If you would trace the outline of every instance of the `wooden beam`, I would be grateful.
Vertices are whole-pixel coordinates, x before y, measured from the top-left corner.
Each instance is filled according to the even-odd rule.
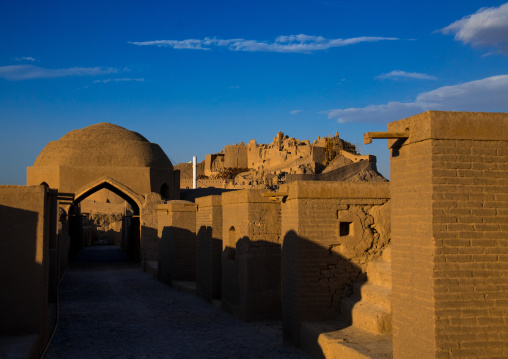
[[[364,144],[368,144],[372,143],[372,139],[392,139],[409,138],[409,131],[404,131],[406,132],[372,132],[364,133]]]

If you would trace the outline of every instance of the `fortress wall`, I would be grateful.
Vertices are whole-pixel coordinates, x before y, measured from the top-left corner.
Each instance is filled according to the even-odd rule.
[[[165,204],[161,204],[157,206],[159,247],[158,254],[158,278],[163,282],[168,284],[172,281],[195,281],[196,277],[196,205],[191,202],[177,200],[179,201],[169,201]]]
[[[205,197],[196,198],[197,209],[196,216],[196,290],[198,295],[208,300],[216,299],[220,299],[221,295],[222,285],[221,287],[222,251],[223,246],[222,239],[222,199],[220,195],[213,195]]]
[[[226,188],[226,185],[227,181],[222,179],[197,179],[197,188],[206,188],[210,187],[219,188]],[[180,181],[180,188],[183,189],[192,189],[193,187],[193,183],[192,178],[190,179],[185,179]]]
[[[280,194],[288,195],[281,205],[281,221],[283,241],[282,248],[282,313],[284,334],[296,345],[300,343],[300,324],[304,321],[321,321],[336,318],[340,310],[339,305],[340,299],[351,294],[353,282],[365,280],[365,270],[369,261],[378,258],[389,241],[390,233],[389,183],[305,182],[294,182],[281,186]]]
[[[433,358],[452,357],[487,358],[508,356],[508,214],[508,114],[445,112],[428,112],[389,124],[389,131],[399,132],[408,129],[411,136],[405,141],[392,142],[392,217],[393,239],[392,252],[393,300],[393,358]]]
[[[248,168],[250,169],[257,168],[262,165],[262,160],[261,156],[262,150],[257,144],[256,140],[252,140],[246,145],[247,149],[247,154]]]
[[[259,320],[279,318],[281,310],[280,293],[281,284],[280,273],[280,204],[262,196],[263,190],[242,190],[222,194],[223,213],[222,298],[223,307],[234,315],[246,320]]]
[[[224,148],[224,168],[248,168],[248,163],[247,146],[243,145],[226,145]]]

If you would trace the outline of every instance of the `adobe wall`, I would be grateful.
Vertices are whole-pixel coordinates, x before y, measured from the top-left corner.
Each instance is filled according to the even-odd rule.
[[[163,282],[169,284],[173,281],[196,281],[196,205],[191,202],[176,200],[178,201],[169,201],[165,204],[161,204],[157,206],[159,247],[158,252],[158,278]]]
[[[247,147],[242,144],[240,145],[226,145],[224,148],[224,168],[248,168],[248,162]]]
[[[58,240],[58,247],[59,267],[59,271],[60,277],[64,273],[69,263],[69,254],[71,238],[69,234],[69,223],[68,219],[67,214],[63,208],[59,208],[58,211],[57,232]]]
[[[76,193],[85,186],[94,181],[105,176],[110,177],[128,187],[136,193],[142,194],[151,192],[150,183],[150,168],[124,168],[92,167],[57,167],[59,170],[59,175],[57,179],[57,183],[47,183],[52,188],[58,188],[59,192],[72,193]],[[37,185],[45,179],[47,167],[27,167],[27,185]]]
[[[226,188],[228,182],[231,182],[231,180],[217,179],[197,179],[197,188],[206,188],[210,187],[217,188]],[[193,182],[192,178],[190,179],[185,179],[180,182],[180,188],[183,189],[193,189]]]
[[[60,179],[60,167],[27,167],[27,186],[36,186],[42,184],[43,182],[47,183],[50,188],[58,188],[60,182],[59,177]]]
[[[222,199],[220,195],[213,195],[196,199],[197,210],[196,215],[196,288],[197,294],[207,300],[220,299],[222,288],[221,282],[222,282],[221,274],[222,264],[221,262],[223,245],[222,240],[222,223],[223,219],[222,214]]]
[[[281,248],[280,235],[280,204],[262,196],[263,190],[242,190],[222,194],[223,216],[222,291],[222,305],[224,309],[244,320],[255,320],[272,319],[280,317],[281,306],[280,297],[280,252]]]
[[[140,231],[139,236],[141,260],[143,261],[144,270],[146,270],[147,261],[156,261],[159,255],[158,230],[159,223],[158,206],[166,202],[160,198],[162,197],[156,193],[150,193],[145,196],[144,201],[140,209],[140,216],[131,216],[131,222],[132,230],[136,231],[138,227]],[[138,233],[133,232],[130,239],[134,241],[138,238]],[[133,254],[136,252],[137,248],[131,248]],[[131,246],[137,246],[137,243],[130,243]]]
[[[169,195],[163,199],[170,200],[178,200],[180,197],[180,171],[171,171],[167,169],[150,168],[150,192],[136,192],[142,195],[146,193],[153,192],[163,195],[161,190],[163,185],[165,185],[168,187],[168,191],[167,195]]]
[[[300,323],[304,321],[321,321],[336,318],[340,312],[340,299],[351,295],[353,282],[365,280],[365,273],[368,262],[379,257],[390,240],[390,192],[388,183],[309,182],[295,182],[281,186],[279,193],[282,197],[281,212],[281,221],[283,241],[282,246],[282,315],[284,335],[295,345],[299,345],[300,337]]]
[[[39,355],[44,347],[48,340],[55,316],[54,312],[50,310],[49,301],[55,301],[58,267],[57,254],[56,227],[56,197],[44,186],[0,186],[0,226],[2,230],[0,245],[0,288],[0,302],[2,306],[0,313],[0,335],[23,335],[35,333],[39,335]]]
[[[27,185],[38,185],[45,181],[51,188],[57,188],[59,192],[70,193],[77,193],[90,183],[106,176],[111,178],[127,187],[136,193],[143,195],[153,192],[160,193],[162,185],[165,183],[169,186],[171,199],[175,199],[179,198],[179,179],[178,175],[167,169],[155,169],[147,167],[120,168],[96,167],[57,167],[53,168],[43,167],[27,167]]]
[[[359,161],[330,171],[317,174],[286,174],[286,183],[297,181],[344,181],[354,176],[361,171],[377,171],[376,159],[375,156],[367,156],[370,157],[368,160],[359,160]]]
[[[448,112],[427,112],[387,125],[390,132],[409,130],[410,136],[407,140],[391,141],[392,219],[392,266],[393,350],[394,358],[479,358],[508,357],[508,151],[508,114]]]

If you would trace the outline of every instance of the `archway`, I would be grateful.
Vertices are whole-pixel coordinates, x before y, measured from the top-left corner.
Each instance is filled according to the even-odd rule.
[[[89,184],[78,191],[69,211],[69,230],[71,237],[70,256],[72,257],[82,249],[84,244],[83,231],[83,218],[80,206],[81,202],[89,197],[102,190],[106,189],[122,199],[129,204],[132,209],[132,213],[124,213],[122,218],[120,247],[135,261],[141,260],[140,235],[140,210],[142,197],[120,183],[109,177],[103,177]]]

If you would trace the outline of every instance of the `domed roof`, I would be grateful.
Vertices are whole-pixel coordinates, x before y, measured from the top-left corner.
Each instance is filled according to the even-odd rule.
[[[100,123],[80,129],[71,131],[56,141],[49,142],[34,162],[34,167],[55,167],[62,166],[85,167],[145,167],[174,169],[170,161],[159,145],[150,142],[140,134],[110,123]]]

